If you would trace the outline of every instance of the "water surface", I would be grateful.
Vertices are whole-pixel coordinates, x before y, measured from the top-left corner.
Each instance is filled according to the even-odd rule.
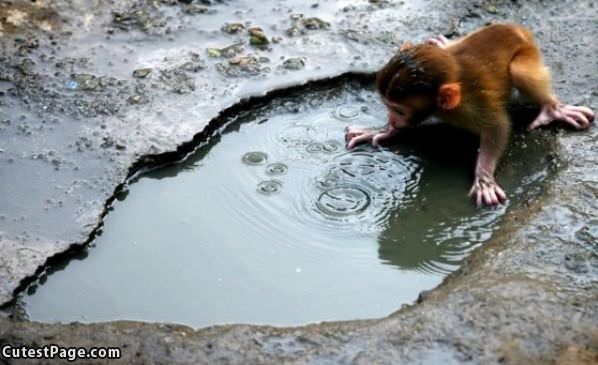
[[[420,291],[437,286],[446,274],[458,268],[466,254],[489,238],[512,202],[522,202],[536,195],[548,173],[544,139],[516,133],[509,153],[504,160],[498,178],[511,197],[508,205],[493,209],[476,209],[466,194],[471,182],[476,140],[441,126],[422,127],[420,131],[406,133],[395,145],[379,149],[365,146],[346,152],[343,137],[346,125],[383,126],[385,111],[373,92],[350,84],[291,95],[234,116],[216,136],[181,163],[153,171],[138,178],[113,206],[105,221],[104,230],[87,251],[51,267],[23,298],[32,319],[46,321],[92,321],[126,319],[183,323],[197,327],[229,323],[254,323],[280,325],[384,316],[415,299]]]

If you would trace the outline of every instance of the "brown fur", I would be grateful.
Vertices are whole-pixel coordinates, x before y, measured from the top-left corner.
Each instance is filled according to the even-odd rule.
[[[579,130],[588,128],[594,119],[594,111],[584,106],[574,106],[558,102],[551,89],[549,71],[543,64],[540,53],[533,40],[531,32],[521,26],[508,24],[495,24],[483,28],[455,41],[450,41],[439,35],[421,45],[413,46],[406,43],[399,51],[377,74],[377,86],[383,101],[388,108],[388,124],[384,130],[373,132],[357,128],[349,128],[346,134],[347,147],[351,148],[359,143],[370,141],[374,145],[397,134],[400,129],[414,125],[432,114],[456,126],[480,135],[480,144],[475,172],[475,179],[469,194],[475,198],[477,205],[493,205],[506,202],[507,196],[494,179],[496,167],[508,141],[510,126],[506,105],[514,87],[542,106],[540,112],[530,125],[529,130],[550,124],[554,121],[562,121]]]
[[[458,82],[461,87],[461,102],[458,107],[450,110],[442,110],[436,106],[427,114],[434,114],[452,124],[479,134],[488,128],[507,128],[506,104],[514,86],[540,104],[555,101],[550,85],[549,70],[543,66],[540,54],[529,31],[521,26],[506,24],[495,24],[483,28],[450,44],[444,49],[428,44],[407,47],[392,58],[377,74],[377,86],[382,96],[391,101],[402,103],[411,96],[424,96],[434,101],[437,99],[440,86],[447,83]]]

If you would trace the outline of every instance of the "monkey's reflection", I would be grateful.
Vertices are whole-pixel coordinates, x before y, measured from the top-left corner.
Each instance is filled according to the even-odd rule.
[[[438,273],[447,273],[456,269],[469,251],[489,238],[505,208],[491,209],[478,209],[464,197],[463,189],[468,186],[471,175],[471,168],[475,163],[475,158],[478,142],[475,136],[444,124],[439,124],[411,130],[401,134],[390,148],[400,154],[413,154],[422,160],[422,171],[416,196],[406,204],[397,208],[390,218],[386,230],[382,232],[379,238],[378,256],[384,263],[394,265],[402,269]],[[540,161],[530,161],[530,159],[543,159],[542,152],[545,148],[544,136],[540,138],[519,132],[514,137],[501,169],[500,173],[506,187],[510,189],[512,201],[524,200],[522,196],[517,196],[521,182],[525,177],[546,170],[545,164]],[[525,119],[529,117],[525,110],[520,110],[519,119]],[[541,152],[533,153],[534,148]]]
[[[462,195],[463,186],[467,186],[470,176],[470,168],[475,161],[476,138],[472,135],[443,124],[439,124],[410,130],[399,137],[391,149],[399,153],[414,154],[422,160],[422,173],[416,196],[406,205],[398,208],[390,218],[386,229],[379,237],[379,257],[383,262],[405,269],[426,272],[446,273],[455,269],[460,263],[464,253],[477,243],[449,239],[448,242],[439,242],[444,236],[450,236],[450,228],[476,215],[476,211]]]

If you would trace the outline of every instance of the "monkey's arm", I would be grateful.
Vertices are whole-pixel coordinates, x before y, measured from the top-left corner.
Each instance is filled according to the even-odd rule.
[[[470,191],[469,195],[474,197],[477,206],[488,205],[496,205],[500,203],[504,203],[507,199],[505,192],[496,182],[494,176],[497,164],[507,144],[510,128],[507,116],[502,116],[497,124],[484,128],[480,134],[480,146],[476,165],[474,182]]]

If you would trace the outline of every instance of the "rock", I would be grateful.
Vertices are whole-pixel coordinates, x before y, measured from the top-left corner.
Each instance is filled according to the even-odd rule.
[[[18,69],[25,75],[30,75],[34,74],[34,68],[35,64],[31,59],[27,58],[26,58],[18,65]]]
[[[221,30],[226,33],[231,34],[236,34],[245,29],[245,26],[241,23],[226,23],[226,24],[222,26]]]
[[[221,52],[220,49],[216,48],[208,48],[207,51],[209,57],[212,57],[217,58],[221,56]]]
[[[244,43],[240,42],[220,49],[216,48],[208,48],[207,52],[209,57],[213,57],[216,58],[220,57],[231,58],[236,56],[244,51]]]
[[[305,28],[312,30],[315,29],[319,29],[328,28],[330,25],[330,23],[316,17],[310,17],[312,18],[307,18],[302,21]]]
[[[126,100],[131,104],[144,104],[148,101],[146,97],[140,94],[134,94],[136,95],[132,95]]]
[[[314,17],[305,18],[303,14],[298,13],[296,14],[291,14],[290,18],[293,24],[286,31],[287,35],[294,36],[304,34],[306,30],[310,30],[325,29],[330,27],[330,23],[321,19],[322,18]]]
[[[152,69],[150,68],[140,68],[142,69],[137,69],[133,71],[133,76],[136,78],[144,78],[148,76],[151,73]]]
[[[305,61],[301,58],[290,58],[286,60],[285,60],[282,65],[284,69],[293,70],[297,70],[302,69],[305,65]]]
[[[254,35],[250,36],[250,41],[248,42],[252,45],[257,46],[264,46],[268,44],[269,44],[269,42],[268,38],[264,35],[263,34],[261,35]]]
[[[250,34],[250,38],[249,42],[251,45],[258,46],[264,46],[268,44],[269,44],[269,40],[264,33],[262,28],[258,27],[253,27],[248,29],[248,33]]]
[[[72,81],[76,82],[76,86],[74,89],[80,90],[91,91],[96,90],[99,85],[99,80],[96,76],[89,74],[72,74]],[[72,86],[75,84],[69,84]]]
[[[191,4],[184,6],[183,12],[187,14],[193,15],[200,14],[208,13],[210,9],[206,7],[192,4]]]

